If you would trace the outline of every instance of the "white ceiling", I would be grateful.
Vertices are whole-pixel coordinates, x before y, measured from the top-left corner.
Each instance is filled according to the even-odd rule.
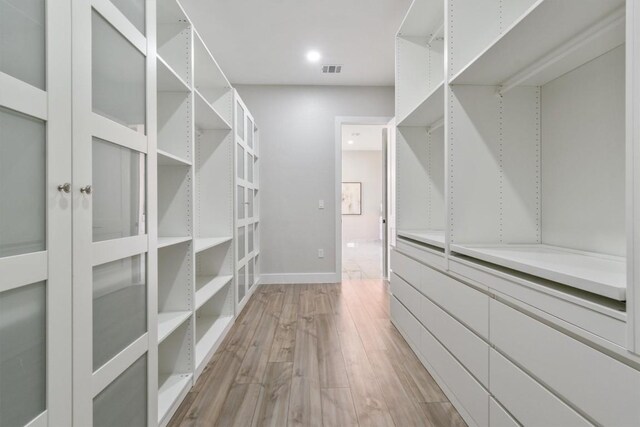
[[[342,125],[342,149],[348,151],[377,150],[382,150],[382,129],[386,126],[380,125]],[[353,144],[347,142],[351,140]]]
[[[182,4],[232,84],[353,85],[394,85],[394,37],[412,0],[181,0]],[[321,69],[322,64],[336,64],[343,65],[341,74],[334,75],[322,74]],[[307,61],[305,55],[311,49],[319,50],[323,57],[318,63],[312,64]]]

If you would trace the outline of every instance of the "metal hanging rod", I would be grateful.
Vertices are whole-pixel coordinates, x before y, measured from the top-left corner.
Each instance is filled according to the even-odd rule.
[[[501,96],[536,75],[575,52],[582,47],[592,42],[604,34],[615,29],[618,25],[624,25],[625,19],[625,8],[621,7],[603,20],[572,38],[516,74],[499,85],[496,95]]]
[[[441,118],[435,121],[428,126],[427,127],[427,132],[430,133],[435,130],[443,126],[444,126],[444,117]]]
[[[443,37],[439,37],[439,35],[443,32],[444,28],[444,20],[441,25],[432,33],[427,43],[430,46],[434,41],[438,40],[442,40],[445,38]]]

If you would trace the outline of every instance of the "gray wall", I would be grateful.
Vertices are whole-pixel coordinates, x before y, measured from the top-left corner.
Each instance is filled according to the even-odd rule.
[[[280,275],[288,275],[291,280],[321,281],[323,275],[317,273],[335,273],[335,229],[335,117],[340,116],[394,116],[394,91],[392,87],[298,86],[241,86],[235,87],[253,115],[260,129],[261,247],[261,273],[265,282],[286,282]],[[318,209],[319,198],[325,200],[325,210]],[[323,248],[326,253],[323,259],[318,258],[318,248]]]

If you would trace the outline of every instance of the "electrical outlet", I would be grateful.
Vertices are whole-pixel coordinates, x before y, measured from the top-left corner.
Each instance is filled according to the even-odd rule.
[[[324,249],[318,249],[318,258],[324,258]]]
[[[324,200],[320,199],[319,202],[318,208],[320,209],[324,209],[325,208],[325,204]]]

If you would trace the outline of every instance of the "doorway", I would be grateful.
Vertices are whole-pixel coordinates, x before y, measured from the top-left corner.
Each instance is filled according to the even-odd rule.
[[[339,238],[335,245],[340,249],[340,272],[343,280],[355,280],[382,279],[388,277],[389,220],[390,213],[389,174],[390,127],[388,118],[344,118],[337,127],[339,155],[336,169],[339,180],[338,192]]]

